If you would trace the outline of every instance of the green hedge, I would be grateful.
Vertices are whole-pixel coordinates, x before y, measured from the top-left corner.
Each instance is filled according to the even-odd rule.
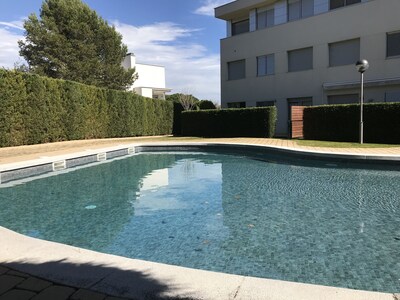
[[[97,138],[123,137],[149,135],[163,135],[172,133],[174,117],[174,110],[173,103],[165,101],[145,98],[130,92],[103,89],[74,82],[59,80],[12,71],[0,70],[0,147],[42,143],[58,141]]]
[[[311,140],[342,141],[345,142],[359,142],[360,105],[356,104],[350,105],[328,105],[313,107],[307,107],[304,111],[304,138]],[[364,141],[368,143],[400,144],[400,103],[374,103],[364,105]]]
[[[218,137],[272,137],[275,131],[276,117],[276,107],[263,107],[261,108],[227,109],[217,110],[186,111],[181,113],[182,131],[182,135],[187,136]]]

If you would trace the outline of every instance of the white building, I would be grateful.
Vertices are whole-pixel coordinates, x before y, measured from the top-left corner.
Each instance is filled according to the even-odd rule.
[[[123,67],[127,69],[130,68],[135,68],[138,75],[138,79],[134,83],[128,90],[133,90],[138,94],[145,97],[157,99],[165,99],[165,93],[171,91],[171,89],[166,88],[165,77],[165,68],[162,66],[151,65],[145,64],[140,64],[136,62],[136,56],[132,53],[128,53],[123,62],[122,63]]]
[[[366,84],[365,102],[385,102],[400,101],[400,0],[237,0],[216,8],[214,16],[227,22],[227,37],[221,40],[221,102],[223,107],[244,107],[276,105],[278,110],[277,135],[287,135],[289,110],[291,105],[312,105],[350,103],[359,102],[360,74],[356,71],[355,64],[359,58],[368,59],[371,68],[365,73]]]

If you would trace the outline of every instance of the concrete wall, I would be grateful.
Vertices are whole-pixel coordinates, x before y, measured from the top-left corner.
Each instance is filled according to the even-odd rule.
[[[246,101],[247,106],[255,106],[257,101],[276,100],[278,111],[277,135],[286,135],[288,131],[287,124],[288,118],[287,99],[299,97],[313,97],[313,105],[327,104],[327,95],[336,94],[347,94],[358,93],[358,87],[346,88],[341,88],[334,90],[324,90],[323,84],[339,82],[358,82],[359,76],[353,64],[335,67],[329,67],[329,43],[351,39],[360,38],[360,57],[367,59],[370,63],[370,68],[365,75],[366,80],[373,80],[400,77],[400,58],[386,58],[386,33],[400,30],[400,19],[398,15],[400,8],[400,0],[374,0],[329,11],[327,0],[314,0],[314,10],[320,14],[303,19],[231,37],[221,40],[221,90],[222,106],[226,107],[226,102],[235,102]],[[313,70],[288,73],[287,51],[313,46]],[[275,53],[275,75],[269,76],[257,77],[257,56]],[[400,84],[383,85],[367,87],[365,93],[365,100],[384,101],[386,91],[400,91]],[[227,81],[227,62],[246,59],[246,79]],[[276,1],[278,7],[282,1]]]
[[[142,96],[144,97],[153,98],[153,90],[152,88],[136,87],[134,88],[132,88],[137,94]]]
[[[146,87],[165,88],[165,68],[160,66],[147,65],[141,64],[136,64],[136,72],[138,73],[139,77],[134,83],[133,87]]]
[[[163,66],[159,66],[143,64],[136,63],[136,56],[130,53],[123,59],[122,66],[126,69],[135,68],[138,78],[134,83],[128,90],[134,90],[136,93],[145,97],[154,98],[155,94],[157,94],[157,97],[161,99],[165,99],[165,91],[160,90],[166,88],[165,72],[165,68]],[[158,97],[159,94],[162,97]]]

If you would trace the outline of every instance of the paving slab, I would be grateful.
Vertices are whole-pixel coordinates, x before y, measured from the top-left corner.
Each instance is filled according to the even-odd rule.
[[[6,273],[9,275],[17,276],[19,277],[28,278],[29,276],[28,274],[21,272],[20,272],[13,270],[11,270]]]
[[[103,294],[89,290],[84,289],[80,289],[74,293],[71,297],[70,299],[73,300],[102,300],[106,298],[106,296],[107,295]]]
[[[11,290],[1,296],[0,295],[0,300],[28,300],[32,298],[36,295],[34,292],[22,290],[12,289],[14,290]]]
[[[0,275],[7,273],[9,270],[9,269],[2,266],[0,266]]]
[[[49,281],[48,281],[33,277],[29,277],[17,286],[17,288],[31,291],[38,292],[39,292],[53,284]]]
[[[61,286],[51,286],[41,292],[31,299],[34,300],[67,300],[75,291],[75,289],[69,287]]]
[[[18,285],[18,284],[24,280],[24,278],[14,276],[10,275],[1,275],[0,278],[0,295],[4,293]]]

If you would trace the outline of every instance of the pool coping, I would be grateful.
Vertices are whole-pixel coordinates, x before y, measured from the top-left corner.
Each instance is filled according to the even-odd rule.
[[[315,151],[304,149],[297,149],[288,147],[284,147],[246,143],[214,142],[166,142],[162,143],[158,142],[123,144],[111,147],[93,149],[54,156],[46,156],[36,159],[10,163],[0,165],[0,184],[10,181],[69,168],[107,160],[140,152],[140,148],[151,148],[155,149],[158,147],[168,148],[170,147],[175,148],[179,147],[200,148],[220,147],[253,150],[262,150],[271,153],[286,154],[296,158],[305,158],[317,160],[330,160],[352,162],[366,162],[375,164],[400,165],[400,155],[384,154],[370,154],[333,152]],[[82,162],[73,162],[81,158]]]
[[[80,288],[85,288],[121,297],[144,299],[150,295],[170,297],[190,297],[190,299],[269,299],[273,300],[294,299],[300,300],[319,299],[396,299],[396,294],[365,291],[260,278],[199,270],[121,257],[28,237],[4,228],[0,226],[0,245],[7,245],[0,247],[0,264],[52,281]],[[100,153],[112,154],[121,153],[111,158],[128,155],[140,152],[141,148],[173,147],[212,147],[227,146],[243,148],[266,149],[281,153],[292,154],[299,157],[308,157],[320,159],[333,159],[396,164],[400,164],[400,155],[377,155],[330,153],[254,144],[210,143],[185,143],[181,142],[171,143],[158,143],[137,143],[129,145],[120,145],[50,157],[46,157],[22,162],[7,164],[0,166],[0,176],[6,172],[51,164],[56,162],[96,156]],[[153,284],[137,284],[134,279],[140,273],[154,281],[168,283],[168,288],[160,295],[156,295]],[[95,267],[89,270],[88,265]],[[74,269],[70,266],[79,266]],[[122,150],[127,150],[124,155]]]

